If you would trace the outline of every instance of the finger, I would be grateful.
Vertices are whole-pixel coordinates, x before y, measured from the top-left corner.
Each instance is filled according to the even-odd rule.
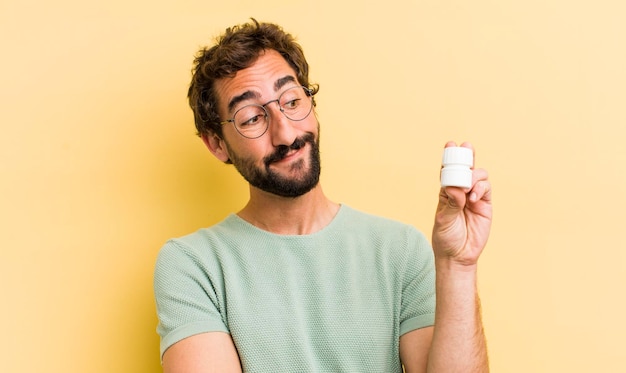
[[[476,202],[480,200],[491,201],[491,183],[486,180],[481,180],[476,183],[472,189],[469,196],[469,202]]]
[[[479,200],[483,197],[486,192],[485,187],[490,188],[490,185],[488,181],[488,172],[484,169],[477,169],[472,171],[472,187],[469,191],[469,202],[475,202]],[[488,184],[483,184],[486,182]]]
[[[473,185],[477,182],[483,180],[488,180],[488,172],[484,169],[480,168],[478,169],[474,169],[472,172],[472,185]]]
[[[464,142],[459,146],[469,148],[473,150],[474,150],[474,149],[473,145],[469,142],[465,141],[467,142]]]
[[[458,146],[470,148],[470,149],[474,150],[474,149],[473,145],[469,142],[464,142],[460,145],[457,145],[456,142],[452,141],[448,141],[445,146],[446,147],[454,147]]]

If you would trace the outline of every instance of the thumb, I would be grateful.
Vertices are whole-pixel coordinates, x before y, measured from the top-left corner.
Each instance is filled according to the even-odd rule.
[[[446,187],[442,189],[441,196],[444,197],[446,205],[449,209],[456,210],[461,210],[465,207],[467,196],[465,192],[462,188],[454,187]]]

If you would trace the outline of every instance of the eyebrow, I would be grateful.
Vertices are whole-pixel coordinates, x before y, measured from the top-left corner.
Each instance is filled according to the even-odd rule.
[[[228,106],[228,110],[231,112],[240,102],[254,98],[260,98],[260,94],[257,92],[251,91],[247,91],[239,95],[234,97],[229,101]],[[287,84],[292,82],[296,82],[295,77],[289,75],[278,79],[274,84],[274,90],[278,91]]]
[[[246,100],[253,98],[259,98],[260,94],[256,92],[252,91],[246,91],[240,95],[236,96],[229,101],[228,108],[229,112],[232,112],[232,109],[239,103]]]
[[[277,80],[274,85],[274,90],[277,91],[279,90],[288,83],[295,82],[296,80],[293,76],[289,75],[287,76],[286,76]]]

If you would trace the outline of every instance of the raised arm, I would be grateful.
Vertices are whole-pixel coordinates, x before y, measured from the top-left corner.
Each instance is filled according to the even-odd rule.
[[[166,350],[163,356],[163,369],[164,373],[242,373],[242,370],[238,355],[232,339],[229,334],[221,332],[210,332],[195,335],[184,339],[176,343]]]
[[[481,317],[480,304],[477,289],[477,261],[488,239],[492,218],[491,189],[486,170],[474,168],[471,189],[452,187],[441,188],[434,224],[432,242],[435,256],[436,278],[436,306],[435,323],[431,342],[427,333],[410,332],[401,338],[401,357],[407,373],[427,372],[431,373],[454,372],[481,373],[489,371],[487,352]],[[422,359],[416,359],[415,355],[423,355],[423,344],[430,341],[427,363]],[[472,148],[470,144],[465,143],[461,146]],[[451,142],[445,146],[456,146]]]
[[[428,361],[428,372],[489,372],[487,352],[480,311],[480,302],[477,291],[477,261],[485,246],[490,232],[492,217],[491,188],[486,170],[474,168],[471,190],[454,187],[441,188],[439,196],[439,201],[436,213],[432,241],[435,256],[436,274],[436,289],[437,299],[434,334]],[[465,142],[462,146],[472,147]],[[445,146],[455,146],[453,142]]]

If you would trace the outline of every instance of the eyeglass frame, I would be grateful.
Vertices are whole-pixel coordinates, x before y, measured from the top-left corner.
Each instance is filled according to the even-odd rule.
[[[314,90],[310,88],[303,86],[294,86],[285,90],[279,95],[277,99],[271,100],[263,104],[251,104],[245,105],[236,110],[233,114],[232,118],[219,122],[220,126],[228,123],[232,123],[235,129],[242,137],[250,139],[255,139],[259,138],[264,135],[267,131],[269,127],[270,122],[269,121],[270,116],[268,111],[266,108],[270,103],[276,102],[281,113],[289,120],[298,122],[303,120],[307,118],[313,110],[314,105],[313,98],[314,94]],[[254,106],[261,107],[265,113],[265,118],[267,121],[265,128],[262,133],[257,136],[253,137],[249,137],[243,134],[237,127],[235,123],[235,117],[238,112],[250,106]],[[308,113],[301,119],[297,120],[292,119],[288,117],[280,103],[280,99],[284,93],[290,90],[297,88],[301,88],[305,91],[306,95],[310,100],[311,106]]]

